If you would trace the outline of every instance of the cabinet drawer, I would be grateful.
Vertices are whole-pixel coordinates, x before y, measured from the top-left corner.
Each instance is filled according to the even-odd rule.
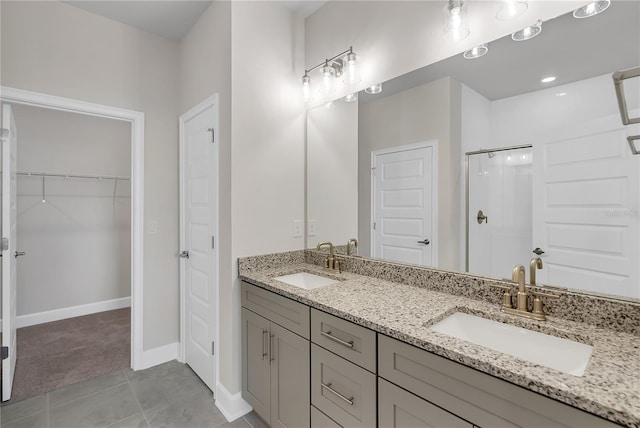
[[[311,341],[374,373],[376,372],[376,332],[357,325],[353,323],[311,308]]]
[[[312,404],[343,427],[364,427],[368,428],[376,426],[376,376],[362,368],[312,343],[311,371],[312,387],[311,385]]]
[[[309,328],[310,318],[308,306],[247,283],[242,281],[241,288],[241,300],[242,306],[258,314],[303,337],[309,339]]]
[[[379,377],[378,386],[378,401],[379,423],[379,427],[409,427],[416,428],[427,427],[472,428],[472,424],[392,384]]]
[[[311,406],[311,428],[342,428],[341,426],[321,412],[313,406]]]
[[[601,418],[533,392],[405,343],[380,334],[378,334],[378,356],[379,376],[476,425],[487,427],[557,427],[578,426],[583,428],[590,427],[614,427],[615,425]]]

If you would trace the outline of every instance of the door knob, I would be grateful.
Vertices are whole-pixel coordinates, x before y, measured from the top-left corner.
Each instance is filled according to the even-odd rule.
[[[422,241],[418,241],[416,242],[420,244],[424,244],[426,245],[430,244],[430,243],[429,239],[425,239]]]
[[[544,254],[545,252],[538,247],[536,248],[532,251],[532,252],[538,255]]]
[[[23,251],[15,251],[15,256],[14,254],[15,258],[16,258],[20,256],[24,256],[26,253]]]
[[[483,222],[488,223],[488,216],[485,215],[482,210],[479,210],[477,214],[477,220],[478,224],[482,224]]]
[[[187,250],[183,251],[179,254],[180,259],[181,258],[189,259],[190,256],[189,251],[185,251]]]

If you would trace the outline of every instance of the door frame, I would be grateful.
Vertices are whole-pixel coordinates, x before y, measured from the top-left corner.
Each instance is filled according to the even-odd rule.
[[[219,292],[220,273],[219,268],[219,229],[220,197],[219,193],[220,185],[219,163],[220,147],[219,94],[215,93],[184,113],[179,118],[179,238],[180,252],[185,246],[185,228],[186,224],[184,211],[185,193],[185,181],[183,176],[184,172],[182,165],[185,155],[185,124],[190,120],[207,109],[213,107],[214,113],[214,134],[218,137],[213,147],[215,161],[212,167],[217,178],[215,187],[216,199],[214,234],[217,240],[213,257],[215,271],[213,287],[213,294],[215,298],[215,310],[214,343],[219,344],[220,313],[219,306],[220,299]],[[185,289],[186,283],[185,260],[180,258],[180,340],[178,358],[181,363],[186,363],[186,306]],[[219,345],[213,355],[215,367],[215,374],[214,385],[218,385],[219,373]],[[217,391],[213,391],[214,397],[218,397]]]
[[[432,211],[432,234],[431,238],[432,252],[432,267],[438,267],[438,261],[438,198],[439,195],[438,190],[439,186],[438,173],[438,140],[430,140],[422,142],[416,143],[376,150],[371,152],[371,165],[372,171],[376,166],[376,156],[400,152],[426,148],[432,148]],[[371,201],[370,214],[370,251],[373,258],[375,243],[375,231],[372,226],[375,220],[375,194],[376,190],[375,185],[375,180],[371,176],[371,193],[370,197]]]
[[[143,357],[143,291],[144,286],[143,275],[144,247],[144,135],[145,117],[144,113],[132,110],[29,91],[4,86],[0,86],[0,101],[4,103],[25,105],[100,117],[128,122],[131,124],[131,280],[131,367],[136,370],[145,368]]]

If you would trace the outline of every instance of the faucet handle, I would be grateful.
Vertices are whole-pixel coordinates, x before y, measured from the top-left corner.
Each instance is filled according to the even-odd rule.
[[[512,308],[511,293],[511,286],[499,284],[490,284],[490,287],[499,289],[504,290],[503,296],[502,307],[507,308]]]
[[[545,297],[555,299],[559,299],[561,296],[553,294],[539,291],[531,290],[531,294],[534,295],[532,315],[533,318],[542,321],[546,320],[546,315],[544,311],[543,301],[542,303],[541,297]]]

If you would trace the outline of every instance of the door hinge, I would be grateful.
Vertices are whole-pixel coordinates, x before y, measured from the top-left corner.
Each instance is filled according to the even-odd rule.
[[[2,238],[1,245],[2,252],[3,251],[5,251],[9,249],[9,242],[8,238]]]
[[[214,249],[215,249],[215,236],[212,235],[211,238],[211,248]]]
[[[375,175],[376,167],[371,167],[372,173],[375,177]]]
[[[1,131],[1,136],[3,139],[9,136],[9,129],[5,128],[2,128]]]
[[[215,132],[214,128],[208,128],[207,131],[210,132],[211,132],[211,142],[214,143],[215,143]]]
[[[376,230],[376,222],[373,222],[373,230]]]
[[[215,355],[215,343],[216,342],[212,341],[211,350],[211,354],[214,355]]]
[[[0,348],[2,349],[1,350],[0,354],[1,358],[0,359],[3,360],[8,358],[9,351],[8,347],[4,346]]]

